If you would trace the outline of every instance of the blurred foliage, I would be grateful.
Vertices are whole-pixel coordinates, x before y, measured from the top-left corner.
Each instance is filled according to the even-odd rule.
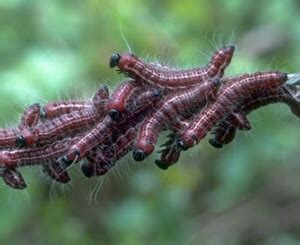
[[[9,189],[4,184],[0,184],[0,244],[300,244],[300,209],[299,122],[284,105],[272,105],[251,114],[250,118],[254,129],[249,133],[240,133],[234,143],[219,150],[213,149],[205,140],[195,149],[184,154],[180,162],[167,171],[162,171],[153,165],[154,156],[141,164],[134,163],[129,155],[107,177],[90,180],[85,179],[77,168],[72,169],[72,184],[61,186],[46,179],[37,168],[22,169],[29,187],[22,192]],[[237,43],[238,50],[226,74],[233,74],[272,69],[296,72],[300,70],[300,4],[298,0],[250,1],[231,0],[151,1],[130,0],[126,1],[93,0],[77,1],[0,0],[0,117],[3,127],[11,126],[19,120],[19,115],[26,106],[33,102],[87,97],[101,84],[106,83],[112,88],[124,78],[108,67],[108,59],[113,52],[127,50],[127,40],[134,53],[145,58],[180,67],[191,67],[207,62],[209,55],[218,47],[227,43]]]

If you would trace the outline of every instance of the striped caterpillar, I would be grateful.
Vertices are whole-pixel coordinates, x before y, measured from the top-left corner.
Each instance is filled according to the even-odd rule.
[[[50,102],[43,106],[43,111],[41,116],[44,120],[47,119],[53,119],[60,116],[64,114],[68,114],[74,111],[90,110],[94,104],[90,101],[82,101],[68,100],[70,101],[54,102]]]
[[[41,116],[44,120],[47,119],[53,119],[62,115],[72,113],[70,112],[78,111],[91,110],[96,107],[96,110],[103,110],[104,108],[104,104],[106,104],[108,99],[109,95],[108,87],[105,85],[101,85],[98,89],[93,96],[91,100],[83,101],[72,100],[55,102],[50,102],[43,106],[42,110],[42,114]]]
[[[247,97],[240,102],[237,109],[245,115],[250,113],[254,110],[266,105],[273,103],[283,103],[287,104],[290,108],[291,112],[298,117],[300,117],[300,100],[297,101],[293,95],[289,91],[286,86],[283,85],[277,88],[268,89],[257,91]],[[217,148],[221,148],[224,144],[228,144],[234,139],[236,132],[239,127],[239,123],[236,121],[234,116],[231,113],[222,120],[214,131],[214,138],[209,140],[210,144]]]
[[[57,141],[52,144],[41,147],[31,148],[18,149],[14,150],[6,150],[0,151],[0,175],[3,178],[4,182],[14,188],[22,189],[26,187],[25,181],[23,179],[20,173],[16,170],[18,167],[41,164],[44,168],[44,170],[49,176],[58,181],[63,183],[67,183],[70,179],[67,173],[60,169],[56,162],[57,158],[64,154],[72,144],[78,140],[78,138],[67,138],[61,141]]]
[[[155,145],[159,134],[162,129],[167,126],[179,116],[182,111],[186,111],[196,106],[198,106],[204,103],[204,104],[216,94],[219,86],[219,80],[212,81],[208,81],[201,84],[196,87],[190,88],[180,92],[168,96],[161,102],[161,106],[148,118],[144,120],[142,124],[138,134],[135,146],[135,150],[133,152],[133,156],[136,161],[141,161],[147,156],[151,154],[154,150]]]
[[[207,66],[199,68],[190,69],[186,70],[179,70],[165,69],[162,67],[158,67],[151,64],[147,64],[134,55],[126,53],[122,54],[112,54],[109,65],[112,68],[117,66],[121,72],[130,77],[139,81],[141,81],[151,86],[158,87],[164,89],[180,89],[198,85],[202,82],[212,78],[219,77],[219,78],[223,76],[225,68],[229,65],[232,58],[235,46],[229,45],[222,48],[215,52]]]
[[[147,91],[138,97],[141,101],[136,101],[135,105],[132,107],[132,111],[128,111],[123,118],[118,124],[108,116],[107,116],[90,130],[75,144],[71,147],[65,156],[60,159],[60,164],[66,168],[72,164],[73,162],[78,161],[84,157],[86,153],[98,145],[101,144],[111,137],[114,132],[121,132],[125,128],[132,127],[136,127],[136,125],[147,117],[149,113],[155,109],[155,105],[159,98],[160,98],[157,94],[157,90],[155,89],[151,92]]]
[[[239,101],[241,101],[244,97],[253,92],[270,88],[275,88],[282,85],[288,78],[287,74],[279,72],[258,72],[251,75],[246,74],[228,81],[221,87],[217,95],[217,100],[195,116],[195,117],[190,123],[189,127],[185,131],[181,133],[178,143],[182,147],[187,149],[199,143],[199,142],[210,130],[214,126],[224,117],[228,114],[235,110]]]
[[[93,98],[93,105],[84,110],[85,106],[78,111],[78,104],[75,104],[75,108],[71,109],[73,104],[73,103],[68,106],[68,110],[71,110],[71,112],[66,114],[65,107],[57,106],[55,111],[52,107],[52,114],[56,114],[58,116],[50,120],[47,120],[32,128],[32,130],[22,131],[21,139],[26,146],[32,146],[36,144],[41,145],[47,144],[62,139],[68,135],[76,135],[82,132],[86,129],[91,127],[100,119],[106,114],[105,105],[109,95],[108,92],[108,88],[105,86],[101,86],[95,94]],[[68,104],[66,102],[60,104]]]

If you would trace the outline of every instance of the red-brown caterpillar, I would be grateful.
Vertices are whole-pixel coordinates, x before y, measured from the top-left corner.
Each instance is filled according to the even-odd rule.
[[[11,185],[11,186],[19,189],[23,182],[24,182],[24,188],[26,187],[25,183],[23,179],[20,173],[16,171],[16,168],[24,166],[34,165],[41,164],[49,175],[49,176],[58,181],[63,183],[67,183],[70,179],[67,173],[64,169],[59,170],[59,166],[54,162],[67,151],[70,146],[76,142],[79,138],[67,138],[61,141],[57,141],[52,144],[41,147],[12,150],[0,151],[0,168],[4,174],[0,174],[6,183]]]
[[[43,106],[42,113],[42,115],[41,115],[43,119],[52,119],[61,115],[70,113],[74,111],[78,111],[89,110],[98,106],[100,106],[100,109],[105,109],[103,105],[108,100],[109,94],[107,86],[103,85],[96,91],[96,92],[93,96],[91,102],[90,100],[84,101],[70,100],[66,101],[54,102],[50,102]]]
[[[106,86],[101,86],[95,94],[93,98],[93,104],[92,108],[84,110],[75,110],[69,113],[64,114],[51,120],[47,120],[33,128],[33,129],[29,131],[23,132],[22,137],[24,141],[26,146],[32,146],[38,143],[40,145],[54,142],[55,140],[59,140],[70,134],[74,136],[88,128],[92,127],[99,120],[106,114],[105,105],[109,95],[108,90]]]
[[[154,150],[157,139],[159,134],[164,127],[168,127],[172,121],[175,121],[177,116],[178,116],[183,112],[207,102],[207,100],[211,99],[217,92],[219,85],[218,79],[214,81],[209,81],[202,83],[196,87],[190,88],[178,93],[168,95],[161,103],[161,106],[148,118],[144,120],[139,131],[135,146],[135,150],[133,152],[133,156],[136,161],[141,161],[147,156],[151,154]]]
[[[287,89],[284,85],[277,88],[268,89],[264,90],[256,91],[241,101],[238,106],[239,110],[244,114],[248,114],[254,110],[272,103],[283,103],[287,104],[294,115],[300,118],[300,101],[297,101],[291,93]],[[236,131],[239,127],[239,125],[234,116],[230,114],[222,120],[214,131],[215,137],[209,141],[214,147],[218,148],[222,147],[222,145],[230,143],[234,138]]]
[[[200,68],[191,69],[185,70],[180,70],[162,69],[162,67],[156,67],[152,64],[147,64],[134,55],[132,54],[112,54],[110,61],[110,67],[112,68],[116,66],[126,75],[132,78],[150,85],[153,86],[169,89],[173,89],[186,88],[192,86],[197,86],[198,84],[211,78],[219,77],[223,77],[224,70],[229,64],[233,55],[234,50],[236,46],[228,45],[218,50],[212,57],[208,65],[204,67]]]
[[[287,74],[279,72],[260,72],[250,75],[247,74],[240,77],[237,81],[233,82],[229,81],[221,87],[219,91],[217,100],[202,111],[196,115],[196,117],[192,120],[188,129],[181,133],[180,138],[178,142],[184,148],[188,148],[193,146],[198,143],[211,129],[214,126],[227,114],[228,114],[235,110],[237,103],[243,99],[248,94],[254,91],[262,90],[270,88],[275,88],[287,81]]]
[[[24,138],[27,146],[32,146],[36,144],[41,145],[47,144],[63,138],[70,134],[75,135],[82,132],[86,129],[92,127],[96,123],[97,119],[96,114],[92,111],[75,111],[69,114],[65,114],[59,117],[52,120],[48,120],[42,124],[36,127],[27,135],[23,133]]]
[[[147,116],[150,112],[154,110],[157,99],[161,97],[157,95],[157,90],[153,90],[153,91],[142,93],[139,98],[143,103],[137,101],[131,109],[134,111],[128,111],[124,116],[121,121],[117,123],[108,116],[107,116],[83,136],[77,143],[72,146],[64,157],[60,159],[61,164],[66,167],[70,165],[75,161],[82,159],[85,155],[85,154],[98,145],[101,144],[111,137],[113,132],[121,132],[129,127],[134,127]]]
[[[91,101],[82,101],[71,100],[67,101],[55,102],[50,102],[43,106],[43,109],[42,118],[47,119],[53,119],[61,115],[70,113],[74,111],[79,111],[92,108],[93,104]]]
[[[66,152],[66,151],[70,145],[78,140],[78,137],[76,138],[66,138],[61,141],[57,141],[51,144],[52,145],[47,145],[40,147],[11,150],[4,150],[0,151],[0,167],[13,168],[30,165],[34,165],[47,162],[49,160],[54,160],[61,155]]]

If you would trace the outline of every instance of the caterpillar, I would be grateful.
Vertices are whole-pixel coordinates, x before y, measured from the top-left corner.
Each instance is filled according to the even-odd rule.
[[[66,172],[63,173],[64,170],[59,170],[58,165],[56,165],[55,161],[66,152],[71,145],[79,139],[75,137],[73,138],[66,138],[61,141],[57,141],[52,144],[41,147],[31,148],[18,149],[14,150],[6,150],[0,151],[0,168],[3,172],[2,177],[5,183],[11,183],[12,188],[15,185],[17,189],[19,185],[17,182],[24,182],[21,174],[17,172],[16,168],[24,166],[41,164],[44,168],[44,171],[48,173],[50,177],[58,181],[63,183],[67,183],[70,179]]]
[[[284,85],[277,88],[272,89],[268,89],[260,91],[256,91],[252,94],[251,94],[239,103],[238,107],[240,111],[244,114],[248,114],[257,109],[263,106],[273,103],[283,103],[287,104],[290,108],[291,112],[298,117],[300,117],[300,101],[297,101]],[[234,139],[236,132],[238,128],[238,124],[232,114],[230,114],[222,120],[214,131],[214,138],[209,140],[210,144],[217,148],[221,148],[224,144],[228,144]]]
[[[93,96],[91,102],[90,100],[84,101],[73,100],[54,102],[50,102],[43,106],[41,115],[42,119],[53,119],[64,114],[67,114],[76,111],[89,110],[98,106],[100,106],[100,109],[105,109],[103,105],[107,100],[109,96],[108,87],[105,85],[101,85],[97,90]]]
[[[66,155],[59,160],[61,165],[65,168],[69,166],[75,161],[82,159],[85,155],[85,154],[98,145],[101,144],[111,137],[114,131],[115,132],[119,133],[123,130],[129,127],[135,127],[138,123],[146,118],[150,112],[154,110],[156,106],[155,105],[159,97],[157,94],[157,90],[153,90],[152,92],[145,92],[145,95],[141,94],[139,98],[141,101],[137,101],[132,109],[134,111],[128,111],[124,116],[122,120],[118,123],[112,120],[110,116],[107,116],[90,130],[75,144],[70,148]]]
[[[242,100],[248,94],[254,91],[262,90],[270,88],[275,88],[281,85],[286,82],[288,78],[287,74],[279,72],[258,72],[251,75],[247,74],[241,76],[233,82],[229,81],[222,85],[217,95],[217,100],[199,113],[195,117],[191,122],[189,126],[185,131],[181,133],[178,143],[180,146],[186,149],[191,147],[198,143],[210,130],[214,126],[227,114],[228,114],[235,110],[237,102]]]
[[[60,141],[57,141],[49,145],[39,147],[31,148],[26,148],[11,150],[4,150],[0,151],[0,167],[13,168],[30,165],[35,165],[48,160],[49,159],[54,159],[58,156],[65,152],[70,145],[78,140],[78,136],[73,138],[66,138]]]
[[[70,113],[74,111],[79,111],[89,109],[91,109],[93,105],[94,104],[90,101],[82,101],[71,100],[67,101],[55,102],[50,102],[43,106],[42,111],[43,111],[41,116],[44,120],[47,119],[53,119],[61,115]]]
[[[47,120],[30,130],[23,130],[20,137],[26,146],[32,146],[36,144],[42,145],[53,142],[62,138],[69,134],[70,135],[74,136],[83,131],[87,128],[92,127],[98,120],[104,116],[106,112],[105,105],[109,95],[108,92],[108,88],[105,86],[101,86],[95,94],[93,98],[93,105],[90,109],[82,110],[75,110],[69,113],[65,113],[51,120]]]
[[[154,150],[157,139],[159,134],[163,127],[169,124],[176,119],[176,117],[180,115],[180,113],[203,103],[212,98],[217,92],[218,88],[220,84],[218,78],[213,81],[204,82],[196,87],[189,88],[184,91],[169,95],[163,100],[160,107],[150,117],[143,121],[141,126],[136,140],[135,149],[133,152],[133,156],[136,161],[141,161],[147,156],[151,154]]]
[[[111,68],[118,67],[119,71],[132,78],[150,85],[151,86],[159,87],[165,89],[179,89],[186,88],[192,86],[196,86],[200,83],[209,79],[209,78],[222,77],[224,73],[225,68],[229,65],[232,58],[235,47],[236,46],[230,45],[218,49],[213,55],[208,65],[204,67],[185,70],[179,70],[163,69],[160,67],[156,67],[152,64],[147,64],[134,55],[126,53],[122,54],[115,53],[111,56],[109,64]]]
[[[36,127],[26,135],[23,131],[22,137],[25,139],[26,146],[34,146],[35,144],[42,145],[50,143],[63,138],[67,135],[75,135],[94,125],[97,119],[93,111],[75,111],[69,114],[65,114],[59,117],[52,120],[48,120],[44,123]]]

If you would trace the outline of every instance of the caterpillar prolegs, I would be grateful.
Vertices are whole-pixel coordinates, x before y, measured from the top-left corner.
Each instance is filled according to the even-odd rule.
[[[107,173],[115,164],[118,160],[124,156],[132,149],[135,137],[136,137],[136,130],[133,128],[129,128],[125,133],[117,138],[115,142],[109,142],[104,146],[100,146],[96,147],[90,151],[86,154],[86,158],[89,162],[84,164],[81,167],[83,173],[88,177],[103,175]]]

